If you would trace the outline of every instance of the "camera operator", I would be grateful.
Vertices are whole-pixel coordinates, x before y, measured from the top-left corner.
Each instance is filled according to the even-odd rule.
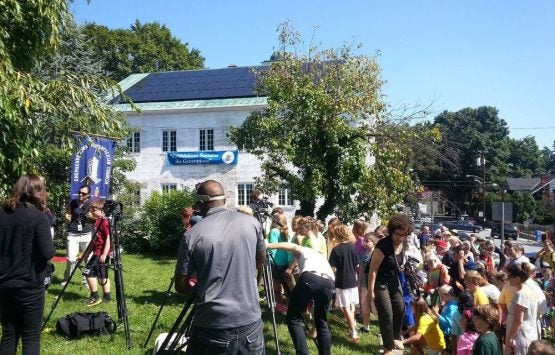
[[[188,231],[181,242],[175,274],[175,288],[179,292],[196,299],[196,307],[191,337],[187,349],[187,354],[265,354],[263,331],[256,279],[256,267],[262,268],[265,258],[265,247],[261,227],[257,220],[247,215],[226,208],[224,191],[221,184],[213,180],[207,180],[198,186],[196,207],[204,218]],[[197,281],[195,286],[190,278],[194,271],[197,275]]]

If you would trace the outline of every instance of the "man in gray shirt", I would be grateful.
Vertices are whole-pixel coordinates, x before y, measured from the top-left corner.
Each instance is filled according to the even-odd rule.
[[[192,333],[187,349],[187,354],[265,354],[263,331],[256,278],[256,269],[262,267],[265,259],[265,246],[261,227],[258,221],[253,217],[225,208],[225,195],[221,183],[208,179],[197,188],[197,207],[204,218],[187,232],[181,243],[175,274],[175,288],[179,292],[196,299],[196,306]],[[194,271],[197,275],[196,286],[191,278]]]

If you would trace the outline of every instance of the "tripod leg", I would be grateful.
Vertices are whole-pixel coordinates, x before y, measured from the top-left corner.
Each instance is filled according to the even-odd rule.
[[[169,343],[171,338],[172,334],[176,333],[176,331],[183,320],[186,314],[193,302],[193,298],[192,298],[187,301],[181,312],[172,326],[167,336],[162,343],[160,347],[160,349],[164,350],[167,349]]]
[[[271,266],[268,255],[264,264],[264,278],[265,288],[267,301],[271,312],[273,329],[275,339],[276,347],[276,351],[278,355],[281,354],[280,350],[277,330],[277,326],[275,316],[275,305],[276,305],[274,292],[272,275]]]
[[[174,283],[174,278],[172,278],[162,303],[159,308],[158,312],[149,332],[148,336],[144,344],[143,343],[143,347],[144,349],[147,345],[152,335],[156,325],[158,321],[164,306],[170,293]]]
[[[75,267],[69,276],[66,283],[65,283],[60,294],[56,299],[56,300],[51,307],[51,309],[49,313],[45,319],[42,326],[41,331],[44,330],[44,329],[50,318],[52,314],[56,308],[64,293],[74,275],[77,270],[79,270],[79,267],[83,260],[79,260],[75,266]]]

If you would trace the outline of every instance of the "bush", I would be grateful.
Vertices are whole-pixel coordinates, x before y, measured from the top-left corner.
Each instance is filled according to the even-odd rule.
[[[183,233],[183,228],[180,217],[182,209],[187,206],[191,206],[194,200],[190,192],[186,190],[172,191],[161,193],[154,192],[144,204],[138,218],[134,218],[129,221],[122,223],[122,235],[126,235],[122,240],[122,244],[125,250],[132,252],[152,253],[160,255],[168,255],[175,256]]]

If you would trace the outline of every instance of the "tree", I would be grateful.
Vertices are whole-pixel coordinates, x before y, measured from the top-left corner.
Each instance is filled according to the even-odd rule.
[[[305,215],[313,215],[318,197],[324,197],[324,202],[317,212],[317,217],[321,219],[335,212],[347,220],[376,211],[389,214],[394,206],[402,202],[405,196],[413,191],[414,187],[407,162],[402,159],[402,138],[397,141],[390,137],[405,137],[398,132],[409,128],[404,125],[397,125],[386,120],[385,104],[380,90],[382,85],[379,66],[374,58],[354,54],[351,48],[343,47],[338,50],[319,50],[312,48],[307,56],[292,50],[301,43],[300,36],[286,23],[279,28],[280,49],[270,66],[256,73],[259,79],[258,92],[268,97],[267,108],[250,113],[242,126],[231,129],[231,140],[241,148],[257,156],[262,162],[263,176],[257,180],[257,185],[267,192],[274,192],[279,187],[290,187],[295,198],[301,201],[301,212]]]
[[[84,26],[84,33],[89,39],[89,48],[94,51],[94,58],[102,64],[102,68],[112,79],[119,81],[131,74],[138,73],[180,70],[197,69],[204,68],[204,59],[197,49],[189,49],[187,43],[183,43],[172,35],[167,27],[156,22],[143,24],[137,20],[129,29],[112,29],[92,23]]]
[[[493,183],[501,184],[509,169],[506,160],[509,155],[510,148],[508,135],[509,131],[506,122],[498,116],[498,110],[493,107],[485,106],[477,108],[465,108],[456,112],[445,111],[435,117],[433,126],[441,131],[440,151],[449,152],[449,163],[445,165],[445,161],[441,164],[436,161],[430,165],[435,166],[439,165],[440,169],[435,169],[430,172],[421,171],[427,169],[427,164],[416,166],[419,176],[423,174],[428,177],[423,180],[424,185],[442,191],[447,199],[459,207],[469,200],[472,189],[476,188],[478,183],[471,181],[466,175],[472,175],[483,176],[483,166],[477,166],[477,159],[483,156],[486,162],[486,184]]]
[[[548,161],[548,157],[539,148],[533,136],[528,136],[521,139],[509,139],[510,149],[510,154],[507,160],[507,162],[510,168],[509,175],[512,177],[529,177],[541,175],[547,173]]]
[[[0,13],[0,127],[0,193],[6,193],[15,180],[24,172],[44,174],[46,170],[62,174],[73,144],[72,131],[81,131],[123,137],[125,132],[124,121],[120,116],[116,116],[110,106],[99,98],[118,90],[114,82],[97,73],[79,69],[79,53],[72,53],[77,47],[69,45],[72,37],[73,21],[64,0],[42,1],[27,1],[5,0]],[[75,56],[72,67],[67,59],[71,54]]]

